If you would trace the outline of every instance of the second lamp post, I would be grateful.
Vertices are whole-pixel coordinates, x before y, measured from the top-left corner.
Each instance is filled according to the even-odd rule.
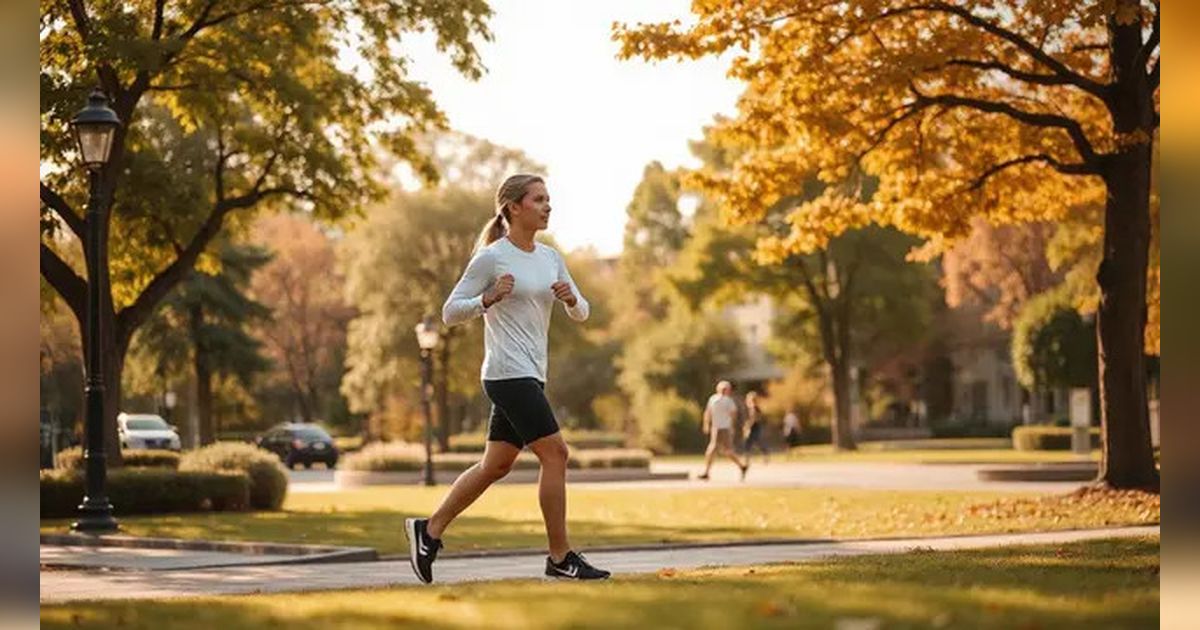
[[[431,406],[432,370],[433,352],[440,340],[440,333],[435,319],[431,316],[426,316],[415,328],[421,359],[421,400],[425,425],[425,461],[423,482],[427,486],[435,486],[432,456],[432,427]]]

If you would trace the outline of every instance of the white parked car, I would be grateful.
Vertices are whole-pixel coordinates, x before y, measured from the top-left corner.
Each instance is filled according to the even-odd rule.
[[[134,414],[121,412],[118,416],[118,430],[122,450],[163,449],[177,451],[181,450],[181,441],[175,427],[169,424],[160,416],[156,414]]]

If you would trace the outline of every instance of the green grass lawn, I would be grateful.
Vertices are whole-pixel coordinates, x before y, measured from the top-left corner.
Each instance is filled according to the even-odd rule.
[[[1159,540],[1155,538],[1044,546],[848,558],[809,563],[675,572],[667,570],[655,575],[616,578],[600,584],[562,583],[527,580],[440,586],[152,601],[81,603],[41,607],[41,628],[267,628],[312,629],[417,627],[437,629],[488,627],[494,629],[605,628],[1018,628],[1150,628],[1159,626]]]
[[[1159,496],[1130,493],[1110,496],[1048,496],[996,492],[890,491],[839,489],[571,489],[568,496],[569,525],[574,545],[583,548],[610,545],[776,538],[849,538],[1030,531],[1154,523],[1159,521]],[[182,514],[121,517],[123,533],[144,536],[325,544],[372,547],[387,555],[404,550],[402,523],[405,516],[430,514],[447,489],[415,486],[379,486],[328,493],[291,494],[280,512]],[[534,484],[494,486],[453,524],[445,536],[448,553],[484,549],[545,547],[544,531]],[[66,532],[70,520],[42,520],[42,532]]]

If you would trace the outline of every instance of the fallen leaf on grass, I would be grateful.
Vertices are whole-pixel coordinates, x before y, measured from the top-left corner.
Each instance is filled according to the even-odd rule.
[[[671,578],[676,576],[677,572],[674,568],[664,568],[659,570],[657,574],[659,578]]]

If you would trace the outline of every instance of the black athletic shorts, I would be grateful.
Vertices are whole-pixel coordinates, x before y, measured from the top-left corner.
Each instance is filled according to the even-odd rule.
[[[544,383],[534,377],[483,381],[483,388],[492,405],[487,440],[492,441],[503,441],[520,448],[536,440],[558,432],[559,427],[549,403],[544,394]]]

